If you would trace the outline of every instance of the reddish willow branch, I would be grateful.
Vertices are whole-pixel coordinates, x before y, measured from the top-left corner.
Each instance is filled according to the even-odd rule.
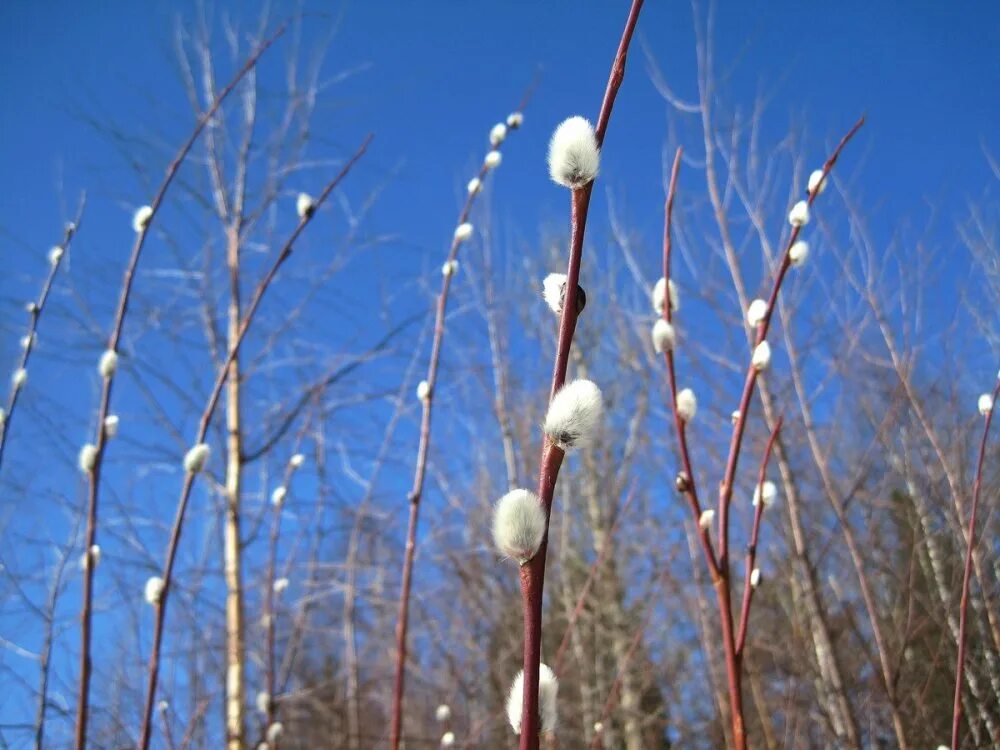
[[[198,119],[186,142],[182,145],[168,166],[163,180],[150,205],[151,213],[147,222],[137,233],[130,258],[125,271],[121,293],[107,346],[107,350],[117,352],[129,304],[135,273],[148,231],[178,170],[206,125],[213,117],[223,102],[256,64],[260,58],[285,31],[283,23],[275,32],[258,46],[233,78]],[[86,746],[86,736],[89,708],[89,690],[92,667],[91,652],[91,631],[94,565],[88,563],[85,567],[81,619],[80,685],[79,690],[76,731],[76,749],[83,750]],[[104,376],[96,424],[95,459],[89,474],[89,485],[85,553],[89,562],[91,548],[96,543],[99,499],[99,484],[106,442],[105,422],[110,409],[114,372]],[[144,723],[149,724],[148,716]]]
[[[75,218],[64,229],[63,239],[59,246],[63,251],[49,261],[49,271],[37,301],[32,301],[27,304],[27,311],[30,316],[28,330],[24,338],[21,357],[16,369],[26,371],[28,363],[36,342],[38,325],[56,275],[75,235],[79,228],[85,203],[85,194],[81,196]],[[0,414],[0,468],[1,468],[11,421],[23,386],[11,388],[5,413]]]
[[[968,540],[964,566],[963,582],[960,605],[960,615],[958,649],[952,723],[951,750],[958,750],[959,744],[962,709],[962,683],[964,667],[967,627],[967,615],[972,567],[972,558],[975,542],[975,528],[982,481],[982,475],[989,432],[997,400],[1000,396],[1000,377],[992,394],[992,402],[985,416],[984,428],[979,450],[973,492],[973,498],[968,530]]]
[[[520,738],[520,750],[536,750],[539,746],[540,719],[538,709],[539,666],[541,661],[541,629],[544,577],[548,537],[548,527],[555,486],[564,455],[563,450],[554,445],[546,436],[543,442],[537,493],[546,513],[546,529],[537,553],[530,561],[520,567],[520,582],[522,594],[524,642],[523,647],[523,684]],[[586,222],[593,186],[593,182],[572,192],[570,248],[565,293],[560,320],[558,342],[550,393],[550,400],[565,382],[570,350],[578,317],[577,294]],[[628,51],[644,0],[633,0],[611,70],[595,129],[597,147],[602,146],[617,94],[623,82]]]
[[[766,504],[764,500],[764,486],[768,464],[771,456],[774,444],[779,435],[784,419],[780,415],[767,442],[758,473],[757,492],[758,501],[755,510],[750,541],[747,548],[745,570],[743,597],[739,621],[739,628],[735,646],[735,651],[738,659],[742,659],[746,638],[751,604],[755,587],[752,583],[752,576],[755,566],[760,527],[763,514]]]
[[[700,523],[701,511],[696,492],[684,422],[677,412],[676,403],[677,394],[672,350],[667,349],[666,357],[675,423],[684,471],[676,484],[687,496],[700,530],[700,538],[718,602],[727,675],[727,685],[734,746],[738,750],[745,750],[747,743],[742,702],[741,678],[742,674],[742,648],[745,640],[750,601],[745,592],[740,626],[741,630],[739,649],[734,633],[729,562],[729,512],[740,451],[742,446],[750,403],[759,372],[751,361],[748,365],[743,389],[736,415],[724,476],[719,488],[718,557],[714,553],[707,526]],[[763,319],[758,323],[751,351],[766,339],[777,298],[791,262],[790,251],[801,231],[801,225],[794,225],[792,229],[774,279]],[[671,323],[669,292],[672,208],[680,155],[679,149],[674,162],[666,208],[664,239],[664,273],[665,283],[664,318]],[[863,115],[841,140],[823,166],[819,184],[823,183],[837,161],[843,149],[864,123]],[[808,191],[807,202],[810,209],[818,194],[818,190]],[[754,535],[758,532],[759,509],[755,517]],[[747,583],[751,572],[748,568]]]
[[[212,390],[200,419],[196,437],[192,444],[196,445],[203,442],[229,373],[229,366],[235,359],[264,295],[283,264],[292,253],[294,243],[337,185],[342,181],[365,152],[372,139],[370,134],[337,175],[324,188],[315,201],[313,211],[304,213],[296,227],[279,252],[272,266],[258,283],[225,361],[221,365]],[[152,727],[152,715],[159,673],[159,660],[168,598],[175,561],[189,499],[197,474],[186,472],[166,553],[166,558],[162,575],[162,591],[155,605],[155,618],[153,644],[148,667],[147,685],[139,745],[141,750],[148,750]]]
[[[435,318],[430,359],[426,379],[428,393],[422,400],[422,416],[412,488],[408,494],[409,514],[395,633],[396,641],[396,660],[391,713],[390,748],[398,750],[402,735],[403,707],[405,688],[409,603],[416,546],[416,532],[430,446],[432,411],[439,364],[445,331],[445,319],[450,288],[454,273],[442,273],[442,283],[435,307]],[[456,227],[467,222],[477,195],[481,189],[469,191],[456,223]],[[463,240],[456,236],[452,240],[444,266],[453,268]],[[522,112],[534,88],[534,82],[525,93],[515,112]],[[491,168],[484,161],[475,178],[481,183]],[[519,125],[511,123],[508,128],[516,129]],[[499,151],[501,143],[491,147]]]
[[[633,483],[628,495],[617,515],[612,526],[603,543],[597,557],[589,569],[588,576],[583,586],[567,623],[564,633],[552,664],[552,668],[558,677],[561,673],[562,662],[577,621],[582,611],[594,581],[613,545],[613,539],[622,519],[630,506],[635,496],[635,484]]]

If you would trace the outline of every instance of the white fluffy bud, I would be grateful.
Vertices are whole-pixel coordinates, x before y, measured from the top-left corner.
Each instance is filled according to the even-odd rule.
[[[502,156],[500,152],[496,150],[492,150],[485,156],[484,163],[487,169],[494,169],[500,165],[502,160]]]
[[[697,411],[697,400],[693,390],[689,388],[685,388],[677,394],[676,403],[676,407],[678,415],[684,422],[690,422],[694,417]]]
[[[25,304],[25,309],[28,313],[33,315],[38,313],[39,309],[38,303],[34,301],[30,301]]]
[[[698,523],[701,529],[709,529],[713,522],[715,515],[715,511],[712,509],[706,509],[700,514]]]
[[[164,580],[158,576],[152,576],[146,581],[144,589],[144,597],[146,602],[151,605],[157,605],[161,599],[164,587]]]
[[[275,580],[273,584],[273,589],[274,593],[279,595],[285,591],[288,587],[290,583],[289,579],[286,577],[282,577]]]
[[[796,227],[800,227],[809,223],[810,217],[810,212],[808,203],[804,200],[796,203],[790,211],[788,219],[791,226]]]
[[[429,383],[425,380],[421,380],[416,389],[416,394],[419,400],[423,401],[428,399],[430,397],[431,389]]]
[[[12,385],[15,391],[19,389],[27,382],[27,372],[25,368],[17,368],[12,375]]]
[[[768,480],[754,489],[753,505],[756,506],[762,501],[765,508],[769,507],[773,504],[777,497],[777,488],[774,482]]]
[[[546,525],[545,512],[538,497],[533,493],[524,489],[516,489],[502,496],[495,506],[493,518],[493,533],[494,541],[499,551],[523,565],[536,554],[544,536]]]
[[[188,450],[183,459],[183,468],[188,473],[198,473],[202,471],[207,461],[210,451],[209,445],[205,443],[198,443]]]
[[[989,414],[993,407],[993,399],[990,393],[983,393],[978,400],[978,410],[981,415],[985,416]]]
[[[148,226],[153,214],[152,206],[144,205],[135,211],[132,221],[133,230],[137,233],[144,231]]]
[[[473,232],[473,227],[471,223],[465,222],[456,227],[454,234],[454,239],[459,242],[465,241],[470,238]]]
[[[519,110],[508,115],[506,122],[508,128],[513,129],[519,128],[523,123],[523,114]]]
[[[118,363],[118,355],[113,349],[107,349],[102,354],[99,360],[98,367],[98,372],[102,377],[107,378],[112,377],[116,371]]]
[[[477,177],[473,177],[467,184],[467,192],[470,194],[475,194],[479,192],[482,186],[481,180]]]
[[[791,265],[798,267],[802,266],[808,258],[809,250],[809,243],[803,240],[797,240],[792,246],[789,251],[789,258]]]
[[[761,573],[759,568],[755,568],[751,571],[750,580],[750,586],[755,589],[759,586],[761,579]]]
[[[259,713],[266,715],[270,711],[271,705],[271,695],[266,691],[262,691],[257,693],[255,700],[255,705]]]
[[[33,346],[36,342],[37,336],[33,331],[32,333],[22,336],[20,340],[20,345],[22,349],[26,350]]]
[[[673,350],[675,343],[675,331],[672,325],[664,319],[660,318],[654,324],[652,330],[652,338],[654,349],[657,353]]]
[[[557,720],[557,709],[558,681],[553,671],[546,664],[540,663],[539,669],[538,706],[540,723],[542,732],[554,732]],[[524,674],[522,669],[513,682],[508,695],[507,704],[508,720],[515,733],[519,735],[521,731],[521,722],[523,706],[523,690]]]
[[[98,563],[99,564],[101,553],[100,545],[94,544],[90,546],[89,550],[84,552],[81,556],[79,565],[81,570],[87,570],[92,563],[96,569]]]
[[[445,722],[449,720],[452,714],[450,706],[446,704],[440,704],[435,711],[435,717],[438,722]]]
[[[768,311],[768,306],[766,301],[758,298],[753,300],[747,308],[746,317],[747,321],[751,327],[757,327],[763,320],[766,316]]]
[[[441,747],[450,747],[454,746],[456,739],[454,733],[448,730],[442,737],[440,741]]]
[[[64,247],[56,245],[51,248],[48,255],[48,260],[51,266],[56,266],[60,261],[64,253]]]
[[[651,298],[654,311],[659,315],[663,315],[668,285],[665,278],[661,277],[654,286]],[[669,287],[669,296],[672,313],[678,311],[680,306],[679,301],[679,293],[676,285],[673,280],[670,280]]]
[[[595,435],[603,408],[601,391],[592,381],[579,379],[564,385],[556,394],[549,406],[543,428],[544,432],[553,443],[567,452],[587,444]]]
[[[268,728],[266,734],[267,742],[274,745],[281,736],[283,732],[283,724],[280,722],[273,722]]]
[[[88,443],[81,447],[78,457],[78,466],[81,472],[85,474],[91,473],[96,465],[97,455],[97,449],[95,445]]]
[[[274,489],[271,495],[271,504],[277,507],[280,507],[284,501],[287,495],[287,489],[283,484]]]
[[[548,162],[551,179],[562,186],[572,189],[582,188],[594,180],[598,173],[600,157],[595,131],[589,121],[579,115],[567,119],[558,125],[550,140],[548,154]]]
[[[769,344],[766,340],[759,343],[754,349],[751,362],[754,369],[758,371],[766,370],[769,366],[771,358],[771,349]]]
[[[507,125],[503,123],[498,123],[491,129],[489,137],[491,145],[495,147],[501,144],[507,136]]]
[[[113,414],[107,416],[104,421],[104,433],[107,438],[113,438],[117,436],[120,420],[118,416]]]
[[[816,195],[823,193],[826,188],[827,178],[822,169],[812,171],[808,179],[808,191],[810,194],[815,193]]]
[[[315,212],[315,203],[313,198],[308,194],[303,192],[298,194],[296,201],[296,212],[300,219],[309,217]]]
[[[554,313],[561,316],[567,275],[558,273],[550,273],[543,281],[543,298],[546,303]]]

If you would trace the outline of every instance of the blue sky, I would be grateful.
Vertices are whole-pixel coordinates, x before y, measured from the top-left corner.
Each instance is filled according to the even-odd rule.
[[[553,126],[571,113],[595,117],[627,8],[625,1],[471,2],[355,0],[321,11],[324,4],[310,4],[304,47],[313,50],[336,25],[324,68],[329,75],[354,71],[331,89],[317,112],[312,134],[320,149],[344,156],[370,131],[376,142],[350,181],[355,200],[381,181],[387,183],[370,219],[372,230],[390,238],[374,256],[351,265],[343,295],[364,298],[358,290],[396,281],[405,284],[440,263],[466,181],[484,153],[487,131],[510,111],[537,73],[541,76],[522,128],[509,142],[489,200],[497,218],[521,237],[535,238],[539,227],[565,216],[567,195],[548,181],[543,155]],[[982,150],[1000,155],[1000,5],[995,3],[887,2],[720,2],[713,37],[722,87],[731,107],[749,108],[760,91],[771,97],[764,128],[766,142],[778,139],[792,126],[804,129],[807,163],[818,166],[838,137],[864,112],[869,121],[841,165],[868,204],[881,238],[925,226],[932,207],[940,212],[938,238],[947,246],[953,242],[952,222],[994,182]],[[113,123],[127,133],[158,139],[169,154],[188,132],[192,117],[177,73],[171,35],[177,17],[193,18],[193,3],[156,2],[46,3],[11,0],[0,5],[0,260],[0,370],[13,363],[24,318],[22,304],[35,293],[46,267],[44,257],[85,188],[90,202],[74,252],[74,281],[94,297],[81,327],[106,332],[117,283],[129,248],[131,211],[150,197],[125,160],[129,145],[115,144],[86,121]],[[690,4],[648,0],[605,146],[601,188],[596,195],[591,237],[606,231],[604,190],[614,192],[635,230],[655,247],[661,230],[663,194],[661,156],[669,132],[666,110],[648,77],[642,45],[655,57],[677,95],[689,100],[696,96],[695,42]],[[75,380],[80,367],[92,371],[103,333],[65,351],[41,350],[35,383],[57,383],[77,398],[75,420],[84,425],[95,393]],[[280,85],[287,44],[265,59],[261,75],[265,85]],[[259,11],[259,3],[215,3],[213,11],[249,19]],[[426,298],[415,295],[387,313],[394,321],[426,309]],[[966,262],[945,268],[944,280],[952,292],[967,272]],[[80,438],[74,432],[61,442],[69,463]],[[381,324],[358,329],[374,341]],[[9,476],[0,478],[3,490],[20,485]],[[30,456],[21,453],[18,464],[31,467]],[[293,9],[277,3],[275,16]],[[66,482],[76,480],[68,464]]]

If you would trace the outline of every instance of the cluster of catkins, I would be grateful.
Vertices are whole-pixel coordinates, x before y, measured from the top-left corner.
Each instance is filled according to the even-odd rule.
[[[583,448],[593,440],[598,429],[603,409],[601,390],[593,382],[579,378],[562,386],[552,398],[542,426],[548,443],[567,453]],[[514,489],[499,499],[494,510],[492,531],[495,544],[501,554],[523,566],[534,558],[546,537],[549,511],[536,494],[527,489]],[[550,175],[553,181],[572,190],[584,189],[596,177],[599,166],[599,150],[593,125],[584,118],[576,116],[563,121],[556,129],[549,144],[548,160]],[[539,664],[539,717],[542,732],[553,732],[556,725],[558,682],[553,671],[546,664]],[[562,316],[568,276],[552,272],[542,283],[542,296],[549,308],[558,316]],[[507,702],[508,720],[515,733],[521,733],[523,669],[512,682]],[[583,289],[578,286],[576,296],[576,314],[581,313],[587,301]]]

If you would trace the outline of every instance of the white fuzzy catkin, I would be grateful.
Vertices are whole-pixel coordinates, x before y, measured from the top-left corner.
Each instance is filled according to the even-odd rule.
[[[113,349],[107,349],[102,354],[99,360],[98,367],[98,371],[101,376],[105,378],[112,377],[116,372],[118,364],[118,355]]]
[[[0,425],[1,427],[4,423],[6,419],[6,412],[4,408],[0,407]]]
[[[809,252],[809,243],[803,240],[797,240],[792,246],[789,251],[789,258],[791,265],[798,267],[802,266],[807,260]]]
[[[773,481],[765,480],[763,484],[755,488],[752,505],[757,506],[762,500],[765,508],[770,507],[776,499],[777,495],[777,487]]]
[[[689,388],[685,388],[677,394],[676,403],[677,414],[683,421],[688,422],[692,421],[697,411],[697,400],[693,390]]]
[[[21,348],[26,350],[35,344],[37,336],[33,331],[32,333],[22,336],[20,340],[20,344]]]
[[[456,739],[454,733],[448,730],[442,737],[440,741],[441,747],[450,747],[454,746]]]
[[[474,194],[478,193],[482,186],[481,180],[477,177],[473,177],[467,184],[467,192],[470,194]]]
[[[755,589],[759,586],[761,578],[761,573],[759,568],[754,568],[751,572],[750,579],[750,583],[751,587]]]
[[[489,169],[495,169],[501,164],[502,156],[500,152],[496,150],[491,150],[486,156],[484,160],[484,165]]]
[[[574,116],[565,120],[557,126],[550,140],[548,152],[548,165],[551,179],[558,184],[574,190],[584,187],[595,179],[599,170],[600,155],[594,128],[588,120],[579,116]]]
[[[591,380],[579,379],[564,385],[555,395],[550,403],[543,427],[544,432],[552,442],[566,452],[576,449],[589,443],[595,436],[603,408],[601,391]]]
[[[457,226],[454,232],[454,239],[459,242],[465,241],[470,238],[473,232],[473,224],[466,222]]]
[[[101,555],[101,549],[99,545],[93,543],[87,552],[85,551],[80,560],[80,568],[83,570],[87,570],[91,563],[96,567],[99,564]]]
[[[290,467],[294,470],[301,468],[304,463],[306,459],[305,455],[302,453],[296,453],[290,458],[289,463]]]
[[[113,414],[107,416],[104,421],[104,433],[107,438],[113,438],[117,436],[120,421],[119,417]]]
[[[538,705],[541,732],[551,732],[555,729],[557,718],[558,681],[553,671],[546,664],[540,663],[539,670]],[[524,673],[522,669],[513,682],[508,694],[507,707],[508,720],[515,734],[520,734],[523,705],[523,691]]]
[[[164,587],[164,582],[162,578],[158,576],[152,576],[146,581],[144,589],[144,597],[146,602],[151,605],[157,605],[161,599]]]
[[[523,123],[523,113],[516,111],[508,115],[506,122],[508,128],[513,129],[519,128]]]
[[[435,717],[438,722],[444,722],[449,720],[452,714],[450,706],[446,704],[440,704],[435,711]]]
[[[64,247],[57,245],[51,248],[48,255],[48,260],[50,265],[54,266],[58,265],[64,253]]]
[[[653,291],[651,296],[653,308],[657,314],[662,316],[666,300],[666,294],[668,286],[665,278],[661,277],[654,286]],[[672,312],[677,312],[680,306],[679,299],[679,293],[676,285],[671,278],[669,285],[669,297]]]
[[[712,509],[706,509],[699,515],[699,527],[702,529],[708,529],[710,528],[715,516],[715,511]]]
[[[28,313],[33,315],[38,313],[39,309],[39,305],[34,301],[30,301],[25,304],[25,309]]]
[[[561,315],[567,278],[566,274],[556,273],[551,273],[547,275],[543,281],[542,297],[551,310],[557,315]]]
[[[977,405],[979,413],[984,416],[989,414],[993,407],[993,399],[990,393],[984,393],[979,397]]]
[[[188,450],[183,459],[183,468],[188,473],[198,473],[202,471],[207,461],[210,451],[209,445],[205,443],[198,443]]]
[[[266,734],[267,741],[272,744],[276,743],[283,733],[283,724],[280,722],[273,722],[268,728]]]
[[[137,209],[133,215],[132,222],[132,228],[137,233],[144,231],[148,226],[153,214],[152,206],[144,205]]]
[[[277,507],[281,506],[287,495],[287,489],[283,484],[274,489],[271,495],[271,504]]]
[[[802,200],[797,202],[790,211],[788,219],[791,226],[796,227],[800,227],[809,223],[810,217],[810,211],[807,201]]]
[[[498,123],[491,129],[489,139],[491,144],[495,147],[501,144],[507,136],[507,125],[504,123]]]
[[[450,276],[454,275],[457,271],[459,267],[459,263],[457,259],[452,259],[445,262],[442,266],[441,272],[443,276]]]
[[[430,397],[431,389],[428,381],[423,380],[418,383],[416,391],[417,398],[422,401],[426,400]]]
[[[27,382],[27,372],[25,368],[17,368],[12,375],[12,385],[15,391],[19,389]]]
[[[823,193],[826,188],[827,178],[822,169],[812,171],[808,179],[808,191],[810,194],[815,193],[816,195]]]
[[[769,366],[771,358],[771,349],[769,344],[766,340],[759,343],[753,351],[751,363],[755,370],[760,371],[766,370]]]
[[[288,587],[290,583],[288,577],[283,577],[275,580],[273,584],[273,589],[275,594],[280,594],[284,592]]]
[[[81,472],[85,474],[92,472],[96,464],[97,454],[97,449],[95,445],[88,443],[82,446],[78,455],[78,466]]]
[[[515,560],[522,565],[534,557],[544,537],[546,522],[545,512],[538,497],[527,489],[515,489],[502,496],[495,506],[493,517],[493,535],[495,544],[501,553]]]
[[[662,353],[666,351],[670,351],[674,349],[676,337],[674,328],[669,322],[661,318],[654,323],[651,334],[654,350],[658,353]]]
[[[269,711],[271,706],[271,695],[266,691],[262,691],[257,693],[255,700],[255,705],[259,713],[266,715]]]
[[[315,209],[315,203],[313,198],[308,194],[303,192],[298,194],[296,201],[296,212],[300,219],[301,219],[311,216]]]
[[[748,324],[753,327],[757,326],[763,321],[767,314],[768,308],[767,302],[759,298],[753,300],[747,308],[746,317]]]

